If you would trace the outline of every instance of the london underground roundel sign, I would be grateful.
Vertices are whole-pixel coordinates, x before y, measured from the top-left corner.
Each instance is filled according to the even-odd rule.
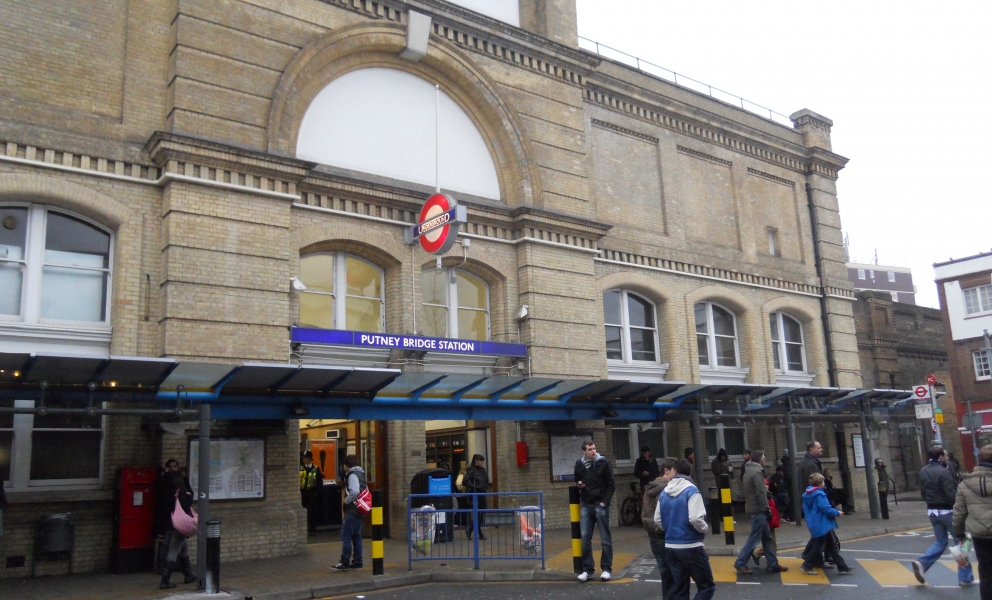
[[[464,206],[460,206],[454,198],[444,194],[436,193],[427,200],[420,212],[417,224],[407,230],[406,237],[408,243],[412,243],[417,239],[425,251],[432,254],[442,254],[448,251],[456,241],[460,224],[466,222],[466,210]]]

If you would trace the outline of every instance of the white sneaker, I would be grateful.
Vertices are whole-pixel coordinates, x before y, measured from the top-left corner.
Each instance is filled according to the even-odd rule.
[[[609,581],[611,578],[611,572],[609,571],[603,571],[601,574],[600,579],[603,581]]]
[[[585,582],[587,581],[589,576],[587,572],[582,572],[582,573],[578,575],[577,579],[581,582]]]

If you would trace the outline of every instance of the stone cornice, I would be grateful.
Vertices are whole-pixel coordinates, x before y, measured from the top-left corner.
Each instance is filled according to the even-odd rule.
[[[243,170],[250,170],[258,174],[267,173],[296,180],[301,180],[316,167],[316,163],[250,150],[179,134],[157,131],[151,137],[144,147],[151,159],[161,168],[169,161],[190,162],[210,166],[239,168]]]

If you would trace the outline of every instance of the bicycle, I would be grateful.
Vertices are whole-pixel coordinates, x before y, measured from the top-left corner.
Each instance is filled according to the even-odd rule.
[[[639,488],[638,482],[630,482],[631,495],[623,500],[619,514],[620,522],[624,525],[630,526],[641,523],[641,514],[643,499],[643,493]]]

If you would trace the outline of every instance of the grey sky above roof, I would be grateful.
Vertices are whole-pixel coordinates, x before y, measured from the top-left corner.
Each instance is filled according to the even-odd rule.
[[[933,263],[982,251],[992,245],[988,227],[992,214],[988,190],[975,185],[974,176],[987,170],[992,154],[987,141],[992,133],[992,119],[983,116],[992,94],[992,70],[988,66],[987,32],[992,26],[992,5],[975,2],[952,4],[923,4],[840,0],[829,5],[766,0],[738,3],[664,3],[653,0],[577,0],[579,34],[786,114],[806,107],[833,120],[833,151],[851,159],[838,183],[843,229],[850,234],[852,259],[867,260],[877,249],[880,263],[913,268],[918,289],[917,304],[937,307]]]

